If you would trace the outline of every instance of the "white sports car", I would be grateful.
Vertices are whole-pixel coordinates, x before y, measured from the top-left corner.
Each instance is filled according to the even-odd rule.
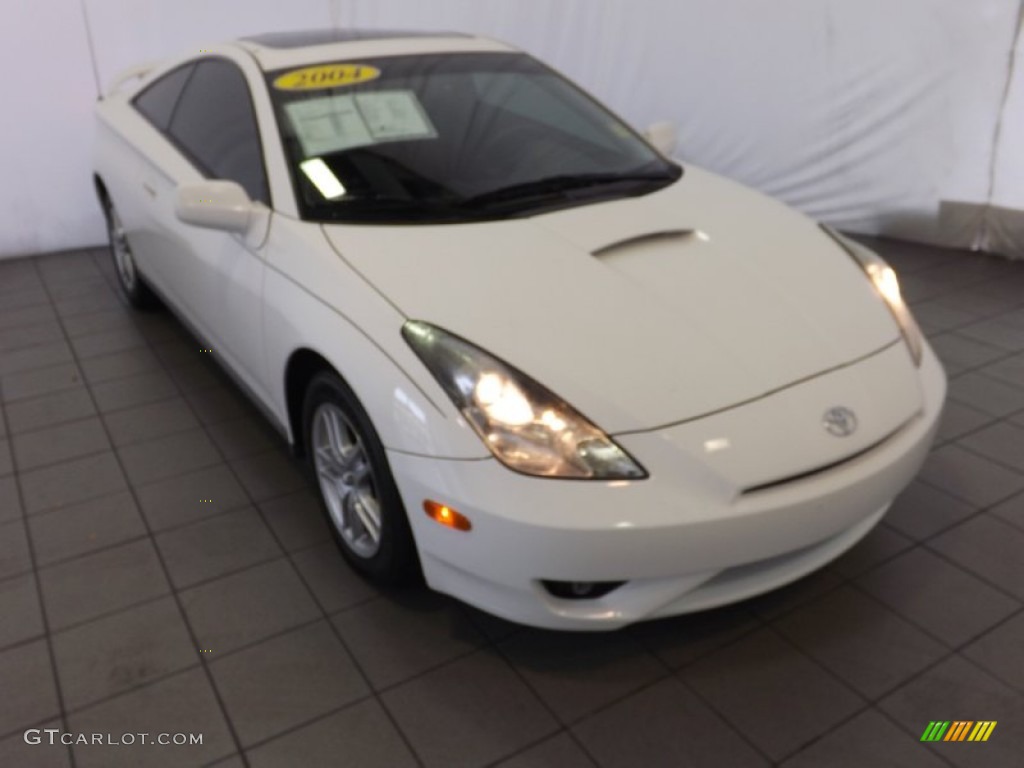
[[[311,465],[342,553],[356,570],[386,582],[422,572],[428,586],[515,622],[563,629],[605,629],[735,601],[786,584],[830,561],[867,534],[918,470],[930,447],[945,395],[945,375],[902,300],[894,271],[870,251],[759,194],[706,172],[669,161],[664,124],[647,139],[545,65],[507,45],[473,36],[319,31],[250,37],[126,74],[98,104],[95,178],[122,287],[134,306],[160,296],[185,321]]]

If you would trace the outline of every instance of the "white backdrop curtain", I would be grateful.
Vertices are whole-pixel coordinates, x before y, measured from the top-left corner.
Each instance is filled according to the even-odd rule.
[[[0,28],[0,61],[6,74],[0,135],[0,258],[102,242],[102,223],[90,180],[91,109],[97,93],[123,68],[244,34],[332,25],[468,31],[493,36],[523,47],[568,74],[640,128],[661,118],[673,120],[680,128],[679,158],[750,184],[840,228],[962,247],[985,248],[1024,258],[1024,73],[1024,54],[1019,37],[1021,0],[614,0],[166,0],[5,0],[5,22]]]

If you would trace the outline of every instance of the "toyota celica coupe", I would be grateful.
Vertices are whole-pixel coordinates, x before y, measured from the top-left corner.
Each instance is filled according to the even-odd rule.
[[[487,38],[454,34],[315,31],[250,37],[126,73],[98,105],[94,184],[105,213],[119,282],[130,304],[141,307],[158,297],[178,314],[308,463],[343,557],[367,577],[388,583],[421,573],[429,587],[516,622],[552,628],[605,629],[732,602],[784,585],[836,558],[868,533],[921,466],[932,441],[945,396],[945,374],[904,303],[894,270],[862,245],[736,183],[669,158],[673,136],[663,123],[643,135],[560,75],[523,52]]]

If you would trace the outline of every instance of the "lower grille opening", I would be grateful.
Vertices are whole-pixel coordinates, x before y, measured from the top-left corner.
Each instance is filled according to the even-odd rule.
[[[626,583],[625,581],[598,582],[587,582],[542,580],[541,583],[550,594],[561,599],[576,600],[596,599],[604,596]]]

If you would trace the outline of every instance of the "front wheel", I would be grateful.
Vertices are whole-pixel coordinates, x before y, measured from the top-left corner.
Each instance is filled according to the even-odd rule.
[[[380,583],[398,583],[406,580],[418,571],[415,547],[403,505],[388,465],[383,447],[367,415],[352,392],[338,376],[323,372],[315,377],[308,388],[304,404],[304,431],[307,451],[320,493],[321,501],[336,541],[344,557],[354,568]]]
[[[123,224],[116,209],[111,201],[105,200],[104,205],[111,251],[119,284],[126,299],[134,309],[147,309],[156,305],[156,299],[139,274],[137,269],[132,251],[127,239]]]

